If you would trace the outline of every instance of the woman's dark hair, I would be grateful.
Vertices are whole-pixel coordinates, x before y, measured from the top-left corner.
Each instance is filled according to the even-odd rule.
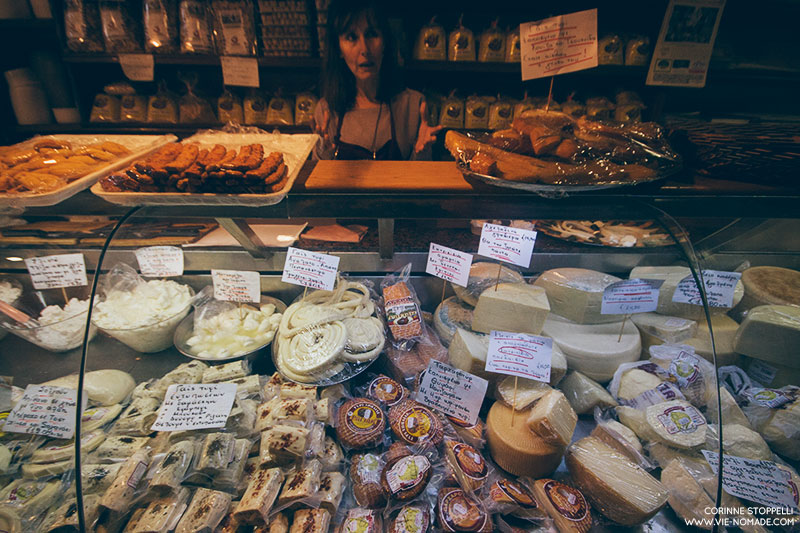
[[[388,104],[403,88],[397,58],[397,50],[394,37],[381,1],[361,0],[333,0],[329,7],[328,14],[326,55],[324,64],[322,85],[323,95],[332,111],[340,118],[355,104],[356,92],[355,78],[341,55],[339,45],[339,37],[364,15],[369,24],[381,32],[384,43],[384,50],[379,75],[379,85],[377,91],[377,99]]]

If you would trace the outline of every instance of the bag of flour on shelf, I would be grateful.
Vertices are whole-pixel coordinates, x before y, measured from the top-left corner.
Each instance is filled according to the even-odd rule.
[[[227,88],[217,101],[217,110],[219,122],[224,123],[244,124],[244,114],[241,99]]]

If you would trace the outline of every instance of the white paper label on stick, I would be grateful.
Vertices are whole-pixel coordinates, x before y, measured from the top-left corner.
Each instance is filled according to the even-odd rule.
[[[214,298],[218,300],[244,303],[249,302],[259,303],[261,301],[260,282],[260,273],[252,271],[216,270],[211,271],[214,290]]]
[[[524,23],[520,27],[521,61],[522,81],[551,76],[596,67],[598,62],[597,8],[584,11],[553,17],[534,22]]]
[[[724,465],[722,478],[722,484],[725,491],[734,496],[773,507],[781,507],[790,509],[795,512],[800,512],[795,502],[790,484],[791,478],[790,474],[771,461],[751,459],[723,454]],[[715,474],[718,472],[719,460],[719,454],[708,450],[702,450],[703,455]]]
[[[216,384],[182,384],[169,386],[157,418],[151,429],[155,431],[179,431],[201,429],[217,428],[225,426],[235,399],[237,385],[230,383],[218,383]]]
[[[75,431],[75,423],[77,399],[77,390],[68,388],[42,385],[28,385],[22,397],[9,414],[3,427],[4,432],[34,434],[52,438],[65,439],[72,438]],[[84,395],[84,405],[87,399]]]
[[[663,281],[657,280],[630,279],[614,283],[605,288],[602,299],[601,314],[631,314],[655,311],[658,304],[659,288]]]
[[[702,274],[708,300],[709,307],[732,307],[735,288],[741,277],[741,273],[724,271],[704,270]],[[700,292],[691,273],[679,283],[673,295],[672,302],[686,303],[703,306]]]
[[[488,387],[488,381],[459,369],[454,368],[439,361],[432,359],[423,375],[415,398],[419,402],[439,410],[448,415],[464,421],[471,425],[475,424],[478,418],[480,409]]]
[[[248,58],[228,56],[221,56],[221,62],[224,84],[225,86],[239,86],[259,88],[259,79],[258,62],[256,58]]]
[[[500,373],[545,382],[550,380],[552,354],[552,338],[525,334],[497,331],[491,331],[490,340],[485,370],[491,372]]]
[[[118,59],[124,73],[127,78],[133,81],[154,81],[154,56],[151,54],[120,54]]]
[[[24,259],[33,285],[36,290],[82,286],[88,285],[85,263],[83,254],[76,253],[72,254],[55,255]]]
[[[182,276],[184,269],[184,257],[182,248],[172,246],[150,246],[152,247],[140,248],[135,251],[135,255],[142,275],[148,277],[165,277]]]
[[[315,289],[332,291],[335,286],[339,262],[339,257],[322,253],[318,253],[291,247],[288,247],[282,277],[283,282]]]
[[[490,258],[495,259],[527,268],[530,264],[533,250],[537,235],[537,232],[523,229],[485,223],[482,229],[478,254]]]
[[[466,253],[450,248],[430,242],[428,258],[426,268],[427,273],[463,287],[467,287],[469,273],[473,258],[471,254]]]

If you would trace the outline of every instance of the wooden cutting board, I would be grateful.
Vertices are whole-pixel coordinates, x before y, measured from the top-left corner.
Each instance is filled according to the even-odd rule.
[[[299,179],[292,192],[375,191],[409,192],[418,191],[435,191],[468,192],[475,190],[473,186],[466,181],[453,162],[405,161],[375,161],[371,160],[349,161],[334,161],[325,160],[317,162],[311,174],[304,180]]]

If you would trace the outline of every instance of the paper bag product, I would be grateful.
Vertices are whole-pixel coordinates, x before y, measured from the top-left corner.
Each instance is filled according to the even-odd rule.
[[[237,96],[226,89],[224,93],[217,99],[217,110],[219,122],[226,123],[231,122],[237,124],[242,124],[244,121],[244,117],[241,99]]]
[[[126,95],[121,97],[120,104],[120,122],[128,122],[145,123],[147,116],[147,100],[144,96],[138,95]]]
[[[459,129],[464,127],[465,105],[463,100],[455,96],[455,91],[442,102],[439,124],[447,128]]]
[[[270,100],[267,113],[267,123],[271,125],[294,125],[294,119],[292,115],[292,106],[288,100],[277,94]]]
[[[619,35],[614,34],[610,35],[607,35],[601,38],[598,43],[598,62],[602,65],[623,65],[624,61],[624,45]]]
[[[120,119],[120,102],[118,97],[101,93],[95,96],[90,116],[90,122],[118,122]]]
[[[148,98],[147,109],[147,117],[146,119],[148,123],[163,124],[178,124],[178,106],[175,97],[167,90],[166,83],[161,81],[157,93]]]
[[[308,92],[304,92],[297,95],[295,99],[295,108],[294,112],[296,125],[311,125],[313,120],[314,113],[317,103],[317,98],[312,94]]]
[[[519,27],[515,27],[508,31],[506,35],[506,40],[504,52],[505,52],[505,62],[513,63],[514,62],[521,62],[521,55],[520,34]]]
[[[462,25],[463,15],[459,19],[458,27],[449,34],[448,47],[448,60],[453,61],[476,61],[476,49],[474,35],[472,31]]]
[[[67,47],[74,52],[104,52],[104,44],[102,39],[99,6],[96,1],[82,0],[66,0],[64,4],[64,26]]]
[[[505,49],[506,37],[505,33],[500,30],[497,25],[498,22],[496,18],[492,23],[490,27],[481,34],[478,55],[478,62],[503,62],[505,58]]]
[[[179,49],[178,16],[178,0],[144,0],[143,7],[144,47],[146,52],[168,54],[177,53]]]
[[[443,61],[447,59],[445,33],[443,27],[437,23],[434,16],[427,25],[423,26],[418,35],[414,51],[414,58],[418,60],[426,60]]]
[[[626,66],[645,66],[649,63],[651,50],[650,39],[645,36],[636,36],[629,38],[626,44],[624,62]]]
[[[473,95],[467,99],[465,116],[464,127],[468,129],[488,129],[489,113],[489,102],[484,98]]]
[[[257,89],[250,89],[247,96],[245,97],[243,105],[244,123],[248,125],[259,125],[267,123],[267,102],[262,93]]]
[[[207,2],[199,0],[181,0],[179,5],[180,23],[180,49],[181,53],[186,53],[209,54],[214,52],[214,44],[211,27],[210,16]]]
[[[253,8],[252,2],[240,0],[213,0],[211,4],[213,21],[214,35],[218,55],[255,56],[257,51],[257,44]]]
[[[128,53],[142,50],[140,34],[141,30],[139,20],[141,4],[133,0],[100,0],[100,14],[103,36],[105,43],[105,51],[109,53]]]

